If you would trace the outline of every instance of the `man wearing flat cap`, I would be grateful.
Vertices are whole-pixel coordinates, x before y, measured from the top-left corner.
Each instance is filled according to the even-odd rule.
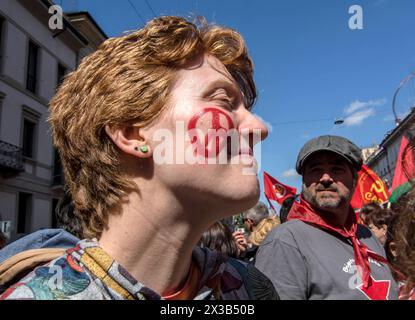
[[[397,286],[388,267],[383,248],[369,229],[357,223],[356,216],[350,204],[357,180],[358,172],[362,165],[361,150],[354,144],[343,137],[326,135],[315,138],[306,143],[300,151],[296,163],[296,170],[302,177],[302,191],[289,213],[287,222],[272,230],[259,248],[255,266],[270,278],[282,299],[299,299],[303,300],[314,299],[397,299]]]

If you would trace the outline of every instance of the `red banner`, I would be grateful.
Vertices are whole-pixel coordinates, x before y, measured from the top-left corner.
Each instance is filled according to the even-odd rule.
[[[285,199],[291,196],[295,196],[297,191],[296,188],[285,185],[280,182],[268,174],[264,171],[263,178],[264,176],[264,191],[266,196],[270,201],[271,199],[276,201],[281,205]]]
[[[351,204],[354,209],[359,209],[366,204],[374,201],[375,202],[382,203],[388,200],[390,195],[387,187],[383,180],[379,178],[375,172],[365,165],[364,164],[358,174],[358,179],[355,191],[352,199]]]
[[[415,170],[414,167],[414,161],[412,153],[412,150],[408,150],[405,155],[405,159],[403,156],[404,151],[408,144],[407,138],[403,135],[400,148],[398,156],[396,162],[396,166],[393,179],[392,186],[392,190],[398,186],[408,181],[408,178],[405,173],[404,168],[411,179],[413,178]]]

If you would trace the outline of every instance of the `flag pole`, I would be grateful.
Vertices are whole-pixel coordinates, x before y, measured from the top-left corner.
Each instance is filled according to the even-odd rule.
[[[271,202],[267,196],[265,192],[264,193],[264,194],[270,206],[274,211],[276,213],[277,213],[274,207]]]

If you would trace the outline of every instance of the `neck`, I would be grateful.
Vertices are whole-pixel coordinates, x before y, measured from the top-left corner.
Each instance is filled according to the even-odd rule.
[[[174,195],[158,187],[145,188],[146,181],[140,181],[140,194],[134,193],[130,194],[128,200],[121,205],[121,214],[109,214],[108,229],[103,232],[99,242],[101,247],[124,267],[134,278],[161,295],[171,294],[180,289],[187,277],[191,261],[192,251],[203,233],[213,221],[204,221],[203,217],[213,217],[204,213],[198,208],[198,212],[191,210],[186,210]],[[154,195],[158,195],[156,201]]]
[[[346,225],[348,218],[350,207],[348,204],[347,206],[337,207],[339,208],[329,210],[321,209],[315,209],[318,211],[322,211],[325,215],[328,221],[329,220],[332,225],[343,229]]]

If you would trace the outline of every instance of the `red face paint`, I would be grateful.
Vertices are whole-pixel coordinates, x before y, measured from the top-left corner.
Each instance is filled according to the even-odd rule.
[[[211,131],[216,132],[220,130],[227,132],[231,129],[235,128],[234,124],[231,118],[228,114],[221,110],[217,108],[210,107],[204,109],[192,117],[188,124],[187,130],[190,131],[196,129],[200,129],[204,132],[208,130]],[[209,146],[210,138],[208,133],[206,132],[203,140],[195,136],[192,137],[191,142],[195,148],[195,152],[196,154],[199,150],[203,150],[202,156],[206,158],[211,155],[213,150],[210,150]],[[205,128],[201,127],[201,120],[209,115],[211,113],[211,123]],[[215,156],[218,156],[220,149],[220,137],[216,135],[216,149]],[[225,128],[221,123],[221,119],[225,119],[227,125]]]

